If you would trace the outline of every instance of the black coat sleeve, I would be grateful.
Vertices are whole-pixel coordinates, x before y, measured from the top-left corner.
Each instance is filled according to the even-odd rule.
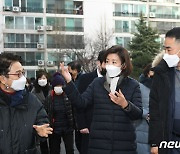
[[[67,95],[69,99],[76,108],[81,109],[85,109],[88,105],[92,105],[93,103],[93,84],[95,83],[91,83],[84,93],[82,94],[80,94],[78,90],[75,86],[73,82],[72,81],[68,83],[64,89],[64,90]]]
[[[124,109],[124,110],[131,119],[132,120],[137,120],[141,118],[142,118],[142,101],[140,87],[138,83],[137,83],[135,87],[133,88],[134,90],[132,94],[131,100],[127,100],[129,104],[128,109]]]

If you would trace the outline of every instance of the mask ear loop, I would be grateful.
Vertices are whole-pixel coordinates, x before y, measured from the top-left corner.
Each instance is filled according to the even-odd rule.
[[[11,88],[6,84],[4,84],[7,90],[8,89]]]
[[[9,89],[10,88],[9,85],[5,84],[7,83],[0,82],[6,87],[4,88]],[[3,75],[5,78],[6,76],[5,74],[5,76]]]

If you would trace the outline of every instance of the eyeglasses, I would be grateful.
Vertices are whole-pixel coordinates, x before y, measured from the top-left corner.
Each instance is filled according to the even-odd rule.
[[[19,78],[25,75],[25,71],[20,71],[22,72],[13,73],[9,73],[6,75],[17,75]]]

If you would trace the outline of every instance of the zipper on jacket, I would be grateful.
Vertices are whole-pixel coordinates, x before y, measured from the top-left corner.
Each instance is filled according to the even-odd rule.
[[[10,144],[11,142],[11,147],[12,149],[11,150],[12,154],[15,153],[13,151],[12,138],[12,132],[11,121],[12,120],[11,117],[12,112],[11,114],[11,108],[9,106],[9,112],[10,115],[9,118],[10,116],[9,121],[10,128],[9,126],[10,130],[10,137],[11,141]]]

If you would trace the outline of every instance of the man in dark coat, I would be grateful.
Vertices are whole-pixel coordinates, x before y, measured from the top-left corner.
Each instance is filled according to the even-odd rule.
[[[74,83],[77,88],[79,84],[79,79],[82,74],[81,67],[81,66],[80,62],[76,61],[73,61],[67,64],[69,72],[70,72],[72,79],[72,80]],[[77,122],[77,112],[75,108],[73,108],[74,115],[75,127],[75,143],[78,151],[80,152],[81,148],[81,144],[82,138],[81,134],[78,129]]]
[[[77,124],[78,128],[80,131],[82,137],[81,142],[81,149],[80,153],[83,154],[87,154],[89,139],[90,127],[92,119],[93,109],[93,104],[92,106],[88,106],[85,110],[77,110]],[[101,52],[100,50],[97,60],[97,68],[95,71],[81,75],[81,76],[79,79],[78,89],[81,94],[85,91],[91,82],[97,77],[103,77],[103,75],[105,75],[104,60],[104,55],[106,51],[107,50],[102,50]]]
[[[180,154],[180,150],[174,147],[174,144],[171,144],[171,149],[168,148],[166,144],[162,144],[162,141],[169,142],[169,141],[176,142],[174,141],[180,142],[180,105],[180,97],[179,99],[180,93],[180,65],[179,61],[180,53],[179,54],[180,48],[180,26],[172,29],[166,33],[164,46],[165,48],[165,53],[159,65],[154,68],[154,72],[155,72],[153,80],[152,87],[150,94],[150,115],[149,138],[149,142],[151,146],[151,154]]]
[[[26,79],[24,76],[24,70],[20,62],[19,57],[9,53],[2,53],[0,56],[0,67],[1,65],[0,72],[0,153],[3,154],[38,154],[40,153],[37,147],[36,142],[37,136],[40,140],[44,139],[41,137],[48,137],[48,134],[52,134],[52,128],[49,127],[47,115],[43,106],[41,102],[34,95],[30,93],[25,89]]]

